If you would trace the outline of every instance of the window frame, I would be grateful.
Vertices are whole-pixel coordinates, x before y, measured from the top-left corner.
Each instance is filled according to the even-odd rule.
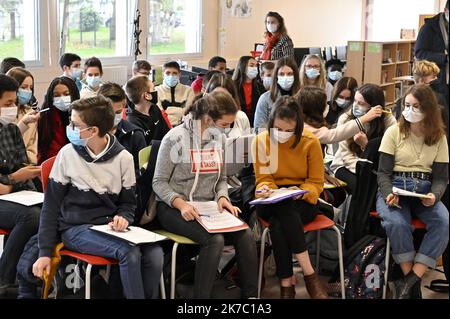
[[[199,12],[200,10],[199,19],[200,17],[199,26],[199,33],[197,41],[199,41],[199,52],[191,53],[173,53],[169,54],[165,53],[157,54],[151,54],[148,42],[149,38],[149,32],[148,28],[150,15],[149,0],[137,0],[140,1],[145,1],[146,21],[145,26],[147,31],[142,34],[146,34],[145,43],[145,55],[146,59],[158,63],[170,61],[177,59],[186,60],[194,60],[203,58],[204,52],[204,0],[199,0]]]

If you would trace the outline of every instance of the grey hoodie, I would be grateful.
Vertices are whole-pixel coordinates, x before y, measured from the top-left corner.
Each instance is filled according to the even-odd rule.
[[[203,140],[200,139],[200,131],[197,125],[197,121],[191,120],[190,116],[186,116],[183,124],[176,127],[168,132],[163,139],[160,146],[153,182],[153,189],[156,195],[158,201],[162,201],[172,207],[173,200],[178,197],[187,201],[217,201],[221,196],[229,199],[228,194],[227,179],[225,170],[222,164],[217,165],[217,162],[222,162],[224,140],[219,135],[212,136],[206,132]],[[200,150],[204,154],[204,158],[210,162],[211,166],[205,165],[197,165],[200,159],[194,154],[200,154]],[[197,161],[192,160],[197,157]]]

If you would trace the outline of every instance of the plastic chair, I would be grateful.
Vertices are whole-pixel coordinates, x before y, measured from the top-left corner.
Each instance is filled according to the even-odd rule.
[[[345,299],[345,287],[344,276],[343,255],[342,240],[340,231],[335,222],[328,218],[323,215],[317,215],[317,217],[311,222],[305,225],[304,226],[304,232],[317,231],[317,240],[316,263],[316,269],[319,265],[320,255],[320,231],[327,229],[333,229],[336,233],[338,243],[339,269],[340,273],[341,293],[342,299]],[[266,238],[269,232],[270,223],[266,221],[261,218],[258,218],[264,228],[261,238],[260,259],[259,263],[258,284],[258,298],[260,298],[261,294],[262,277],[263,273],[264,253]]]
[[[388,236],[387,239],[386,244],[385,265],[384,284],[383,288],[382,299],[386,299],[389,269],[390,259],[390,241]],[[416,229],[426,229],[426,225],[420,220],[414,217],[411,221],[411,225]],[[370,216],[379,219],[381,219],[377,212],[372,212],[371,211]]]
[[[175,299],[175,292],[176,270],[176,265],[177,249],[180,244],[187,244],[191,245],[196,243],[190,239],[186,237],[169,232],[165,230],[154,230],[154,232],[166,237],[174,242],[172,249],[171,269],[170,290],[170,299]],[[147,168],[149,162],[151,151],[151,146],[142,149],[139,153],[139,164],[140,170]],[[159,146],[154,148],[154,151],[158,152]],[[164,287],[164,281],[160,284]],[[150,169],[154,169],[152,166]]]
[[[0,228],[0,236],[3,235],[8,235],[10,234],[10,230]]]
[[[110,281],[109,280],[110,270],[111,265],[115,265],[118,264],[118,261],[114,259],[97,256],[75,252],[67,249],[63,249],[59,250],[59,256],[69,256],[77,259],[76,274],[78,279],[80,274],[79,265],[80,261],[86,262],[87,264],[85,282],[85,298],[90,300],[91,294],[91,271],[93,265],[98,266],[106,266],[106,282]],[[48,181],[48,179],[56,157],[53,157],[43,162],[41,166],[41,174],[43,190],[45,191]],[[48,292],[49,286],[53,279],[55,274],[56,274],[56,270],[52,269],[52,270],[48,277],[45,281],[45,285],[44,290]],[[163,276],[161,273],[160,283],[161,291],[161,295],[162,299],[166,299]],[[55,263],[56,269],[59,263],[56,265]]]

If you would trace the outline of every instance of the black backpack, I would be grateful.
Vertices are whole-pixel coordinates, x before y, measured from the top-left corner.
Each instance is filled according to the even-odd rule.
[[[346,299],[381,299],[384,284],[386,243],[386,239],[371,235],[366,235],[349,249],[344,259],[345,285]],[[333,276],[330,280],[330,292],[339,296],[339,269],[337,268]]]

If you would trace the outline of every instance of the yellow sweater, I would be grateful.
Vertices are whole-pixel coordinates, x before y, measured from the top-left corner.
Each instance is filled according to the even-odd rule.
[[[320,194],[323,190],[324,178],[324,168],[322,150],[318,139],[310,132],[305,129],[300,142],[293,150],[291,147],[295,139],[294,135],[288,142],[281,144],[271,143],[268,131],[263,132],[257,136],[254,142],[252,150],[253,150],[254,165],[256,177],[257,189],[264,185],[268,185],[269,188],[274,189],[286,186],[297,186],[301,189],[310,191],[302,197],[307,203],[316,204]],[[270,150],[271,145],[274,150]]]

